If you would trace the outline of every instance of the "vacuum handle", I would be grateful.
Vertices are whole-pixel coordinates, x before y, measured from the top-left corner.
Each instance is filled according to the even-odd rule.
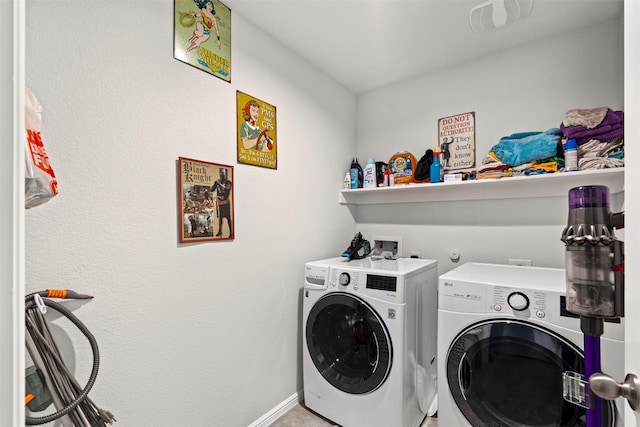
[[[627,374],[624,383],[619,383],[610,376],[602,373],[594,373],[589,379],[589,388],[599,397],[606,400],[614,400],[619,397],[624,397],[628,402],[631,408],[635,411],[640,412],[640,379],[634,374]]]

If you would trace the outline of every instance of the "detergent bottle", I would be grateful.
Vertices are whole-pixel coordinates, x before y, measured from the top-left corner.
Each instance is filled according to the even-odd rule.
[[[350,169],[351,173],[351,188],[363,188],[363,170],[356,157],[354,157],[352,161]]]
[[[367,161],[366,165],[364,169],[363,188],[372,188],[377,186],[377,181],[376,166],[375,161],[373,157],[369,157]]]
[[[343,183],[343,188],[346,189],[350,189],[351,187],[351,175],[350,171],[347,171],[344,178]]]
[[[394,154],[388,161],[388,167],[394,175],[394,180],[395,184],[408,184],[414,181],[414,174],[417,163],[414,155],[407,151],[402,151]]]
[[[351,163],[349,173],[350,171],[350,188],[353,189],[359,188],[358,187],[359,182],[358,177],[359,177],[358,170],[358,166],[356,158],[354,156]]]
[[[437,183],[442,182],[441,175],[441,165],[439,157],[441,153],[437,151],[437,147],[434,147],[433,154],[433,161],[430,167],[430,183]]]

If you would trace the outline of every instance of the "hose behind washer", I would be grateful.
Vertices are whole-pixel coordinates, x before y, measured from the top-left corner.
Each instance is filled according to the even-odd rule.
[[[116,420],[110,412],[97,408],[89,398],[88,394],[96,380],[100,362],[99,352],[96,339],[84,324],[68,309],[62,305],[46,297],[59,297],[64,298],[87,299],[92,297],[78,294],[72,291],[53,291],[48,290],[28,294],[25,298],[26,328],[34,343],[43,361],[48,365],[47,369],[57,390],[50,390],[50,392],[56,392],[64,401],[63,394],[76,395],[75,399],[65,404],[63,408],[52,414],[41,417],[25,417],[26,425],[37,425],[47,423],[68,415],[84,424],[82,414],[87,419],[91,427],[101,427],[111,423]],[[67,317],[83,334],[89,341],[93,355],[93,363],[92,370],[86,385],[82,389],[64,363],[47,326],[43,315],[35,300],[36,294],[40,296],[43,303]],[[82,409],[81,413],[68,414],[75,409],[76,409]],[[73,388],[68,387],[64,391],[65,381],[67,386],[71,383]]]

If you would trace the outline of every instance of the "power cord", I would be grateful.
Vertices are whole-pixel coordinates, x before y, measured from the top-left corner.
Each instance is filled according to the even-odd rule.
[[[73,421],[73,425],[79,427],[105,427],[115,421],[114,417],[108,410],[104,410],[96,406],[87,395],[96,381],[100,360],[97,342],[92,334],[80,320],[68,309],[49,298],[89,299],[94,297],[77,293],[70,290],[46,290],[29,294],[25,298],[26,330],[33,343],[32,349],[27,341],[28,352],[37,352],[39,358],[50,379],[49,392],[58,396],[61,407],[55,413],[41,417],[25,417],[26,425],[38,425],[54,421],[66,415]],[[45,306],[54,309],[69,319],[73,324],[77,326],[90,343],[93,355],[93,364],[91,373],[86,385],[83,389],[65,364],[44,318]],[[34,353],[31,359],[35,359]]]

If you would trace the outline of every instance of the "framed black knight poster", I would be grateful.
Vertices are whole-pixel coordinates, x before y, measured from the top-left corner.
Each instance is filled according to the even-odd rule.
[[[179,241],[183,243],[218,240],[230,240],[234,238],[234,219],[233,184],[233,166],[180,157],[178,161]]]

